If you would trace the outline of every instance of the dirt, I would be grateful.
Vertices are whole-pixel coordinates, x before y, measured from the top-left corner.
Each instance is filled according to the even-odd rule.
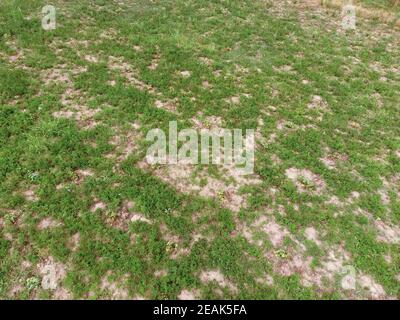
[[[234,105],[239,105],[240,103],[240,96],[234,96],[227,98],[226,101],[227,102]]]
[[[23,271],[29,270],[32,266],[32,262],[28,261],[29,260],[24,260],[23,262],[22,260],[21,266],[21,270],[25,270]]]
[[[307,169],[288,168],[285,172],[286,176],[294,183],[299,193],[308,193],[317,195],[321,195],[326,189],[326,185],[322,178],[318,175],[314,173]]]
[[[101,281],[100,288],[105,294],[109,295],[109,297],[113,300],[125,300],[129,299],[129,292],[127,288],[126,287],[126,282],[128,279],[128,275],[126,275],[117,280],[114,280],[114,279],[112,271],[108,271]]]
[[[304,234],[305,238],[312,241],[322,249],[324,254],[320,259],[320,265],[316,267],[312,267],[314,257],[308,254],[305,245],[286,229],[277,223],[273,215],[273,211],[269,210],[249,225],[243,225],[237,229],[237,234],[241,235],[250,243],[260,247],[264,244],[264,239],[260,238],[261,232],[265,232],[267,239],[273,244],[273,249],[269,249],[264,252],[264,256],[272,266],[274,272],[282,276],[286,276],[299,275],[301,284],[308,287],[313,286],[318,287],[321,293],[332,289],[338,276],[342,281],[343,289],[352,289],[354,278],[342,272],[351,268],[351,256],[342,246],[336,245],[329,245],[320,239],[319,233],[315,228],[310,226],[305,229]],[[367,282],[371,290],[365,292],[365,297],[369,298],[373,298],[377,296],[388,298],[381,286],[375,283],[373,284]],[[290,239],[290,243],[285,245],[285,238]],[[261,279],[256,279],[257,282],[264,283]],[[393,237],[393,233],[388,234]]]
[[[126,78],[128,82],[136,88],[141,91],[146,91],[152,94],[158,94],[156,89],[142,81],[137,78],[137,73],[131,65],[131,64],[126,61],[124,57],[119,57],[109,56],[108,65],[110,70],[116,71],[125,78]]]
[[[207,57],[199,57],[200,62],[206,65],[207,66],[211,66],[213,64],[213,60]]]
[[[101,111],[100,109],[89,109],[85,106],[81,105],[83,106],[75,106],[72,110],[60,111],[53,112],[52,115],[56,118],[62,118],[73,119],[78,122],[78,124],[81,128],[86,129],[90,129],[94,128],[94,127],[99,124],[94,120],[95,115]]]
[[[364,293],[368,298],[376,300],[384,300],[389,298],[390,299],[381,285],[375,282],[375,280],[371,277],[367,275],[361,275],[357,277],[357,281],[361,288]]]
[[[140,136],[138,132],[135,129],[124,134],[114,136],[111,142],[111,144],[115,146],[117,149],[118,154],[119,154],[117,158],[117,163],[120,163],[125,160],[136,150],[137,150],[137,140],[138,140]]]
[[[80,185],[84,182],[87,177],[93,177],[94,175],[93,171],[90,169],[79,169],[75,171],[76,178],[74,181],[75,184]]]
[[[158,54],[154,56],[152,60],[150,66],[149,64],[148,68],[153,71],[156,70],[159,64],[159,63],[161,56]]]
[[[191,72],[186,70],[182,71],[181,70],[180,74],[182,77],[187,78],[191,76]]]
[[[168,101],[156,100],[155,103],[155,107],[161,109],[166,110],[170,112],[175,113],[177,112],[177,105],[172,101]]]
[[[53,292],[52,298],[56,300],[71,300],[73,297],[72,293],[68,290],[65,288],[61,287],[56,289],[55,288],[54,294]]]
[[[191,120],[193,124],[193,128],[197,130],[206,129],[221,129],[223,125],[223,121],[221,117],[212,115],[210,116],[204,116],[201,112],[191,119]]]
[[[97,200],[95,200],[95,201],[90,210],[90,211],[94,213],[98,210],[104,210],[108,207],[107,206],[104,202]]]
[[[204,172],[197,172],[194,165],[185,165],[183,164],[162,166],[157,168],[153,168],[148,165],[146,161],[142,161],[139,165],[140,167],[150,171],[159,178],[173,186],[179,191],[187,194],[190,193],[196,193],[203,197],[218,199],[224,207],[228,208],[236,212],[240,210],[241,207],[245,207],[247,200],[245,194],[241,194],[240,189],[242,186],[256,184],[260,183],[257,177],[240,177],[235,167],[224,167],[224,173],[225,177],[237,178],[236,183],[228,182],[209,176]],[[196,171],[196,176],[194,175]]]
[[[69,75],[64,69],[54,68],[55,69],[46,70],[42,72],[41,76],[45,85],[49,85],[52,83],[69,85],[70,87],[72,84],[72,82],[69,76]]]
[[[377,236],[377,240],[383,242],[390,244],[400,244],[400,227],[399,227],[395,225],[389,225],[384,222],[380,220],[374,220],[374,225],[377,230],[378,235]]]
[[[200,280],[204,283],[211,283],[215,282],[221,287],[229,289],[230,291],[234,293],[238,291],[237,287],[231,282],[227,279],[225,277],[219,270],[208,270],[206,271],[202,271],[200,275]]]
[[[202,87],[205,89],[211,89],[213,87],[210,83],[210,82],[206,80],[202,82]]]
[[[307,227],[309,228],[306,228],[304,234],[307,239],[311,241],[312,241],[319,246],[321,245],[321,241],[318,238],[318,232],[315,228],[311,227]]]
[[[168,275],[168,271],[164,269],[160,270],[158,270],[154,272],[154,276],[158,278],[164,277]]]
[[[146,218],[143,214],[133,211],[134,207],[134,203],[131,201],[124,201],[120,209],[115,216],[110,217],[106,218],[106,222],[113,227],[119,229],[123,231],[128,231],[130,224],[138,221],[150,224],[153,222]]]
[[[261,277],[259,277],[254,280],[257,282],[257,283],[271,287],[273,286],[274,282],[274,280],[272,276],[267,274],[265,274]]]
[[[324,152],[324,156],[319,159],[328,169],[332,170],[336,169],[337,166],[345,163],[349,159],[347,155],[336,152],[332,152],[329,148],[325,148]]]
[[[328,103],[320,96],[319,95],[315,95],[312,97],[312,101],[308,104],[308,108],[312,110],[316,110],[324,112],[329,112],[330,110]]]
[[[17,297],[20,293],[24,291],[24,287],[20,284],[14,284],[14,286],[13,284],[8,292],[8,296],[13,297]]]
[[[176,235],[171,232],[165,224],[161,224],[160,227],[160,231],[164,240],[167,242],[167,247],[166,249],[167,253],[171,259],[178,259],[185,256],[189,255],[193,246],[195,242],[199,240],[198,238],[194,238],[193,236],[188,246],[185,246],[181,237]]]
[[[91,63],[94,63],[95,64],[99,62],[99,58],[93,55],[86,55],[85,54],[84,59],[87,61]]]
[[[80,233],[78,232],[71,236],[68,242],[68,247],[71,251],[75,252],[79,249],[80,241]]]
[[[266,223],[262,228],[263,231],[268,235],[269,239],[274,247],[278,247],[281,246],[284,240],[288,233],[287,230],[275,222],[273,221],[269,221],[271,222]]]
[[[36,188],[34,187],[32,187],[32,188],[24,192],[23,194],[28,202],[29,201],[35,202],[39,200],[39,198],[35,193]]]
[[[45,217],[47,218],[44,218],[39,222],[37,226],[39,230],[49,229],[58,227],[63,225],[63,223],[56,220],[50,217]]]
[[[178,300],[194,300],[198,299],[199,295],[199,294],[198,290],[191,290],[183,289],[178,296]]]

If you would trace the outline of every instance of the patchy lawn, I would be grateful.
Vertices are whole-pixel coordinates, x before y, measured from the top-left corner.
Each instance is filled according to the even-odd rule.
[[[358,15],[356,30],[344,31],[341,25],[341,8],[321,1],[216,0],[141,0],[53,1],[57,14],[57,29],[46,31],[41,28],[43,0],[3,0],[0,8],[0,298],[20,299],[196,299],[396,299],[400,297],[400,52],[399,8],[389,1],[356,1],[367,10],[384,10],[386,18]],[[256,131],[255,171],[251,176],[239,177],[233,168],[223,168],[217,165],[153,166],[143,161],[149,144],[144,137],[153,127],[167,130],[169,121],[177,121],[179,128],[248,128]]]

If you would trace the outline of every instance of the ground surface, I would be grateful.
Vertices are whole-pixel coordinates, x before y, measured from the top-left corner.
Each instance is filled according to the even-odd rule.
[[[327,299],[350,298],[399,299],[400,275],[400,66],[400,32],[394,23],[359,17],[356,31],[343,32],[339,8],[320,5],[319,1],[204,0],[152,1],[142,0],[52,1],[57,10],[57,30],[41,30],[41,9],[45,1],[1,1],[0,15],[0,298],[90,298],[164,299],[168,298]],[[224,171],[219,166],[149,166],[143,161],[148,144],[144,138],[151,128],[167,128],[169,121],[176,120],[180,128],[256,128],[255,175],[239,179],[232,168]],[[364,1],[371,11],[377,5],[397,16],[398,9],[389,9],[390,1]]]

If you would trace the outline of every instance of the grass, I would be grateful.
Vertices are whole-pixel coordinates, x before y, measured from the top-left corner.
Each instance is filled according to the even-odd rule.
[[[398,298],[400,285],[400,209],[399,48],[399,31],[392,25],[359,17],[356,30],[345,32],[340,29],[340,9],[307,7],[299,0],[289,4],[255,0],[229,1],[143,1],[53,1],[57,11],[57,29],[48,32],[41,28],[41,8],[48,3],[37,0],[7,0],[0,3],[0,299],[66,298],[85,299],[120,298],[175,299],[185,290],[203,299],[289,299]],[[179,128],[192,127],[194,119],[202,120],[206,128],[212,125],[212,116],[220,119],[224,128],[252,128],[258,131],[255,173],[260,182],[221,189],[207,197],[189,188],[199,176],[199,191],[213,181],[229,181],[217,166],[198,167],[193,175],[174,180],[167,174],[164,167],[152,168],[141,166],[148,144],[143,137],[152,128],[167,129],[169,121],[177,121]],[[341,267],[351,265],[357,270],[357,289],[345,291],[340,283]],[[290,167],[311,172],[313,180],[301,174],[297,179],[288,178],[287,171]],[[224,279],[204,279],[203,272],[217,269]],[[56,289],[44,289],[41,282],[50,275],[56,282]],[[398,10],[389,6],[387,1],[373,2],[397,14]],[[306,229],[316,230],[316,238],[306,236]],[[236,198],[243,199],[242,206],[232,207]],[[157,99],[173,107],[157,107]],[[229,102],[232,97],[239,97],[239,104]],[[368,284],[364,277],[370,277],[376,285]],[[339,267],[328,268],[332,259]],[[135,213],[142,219],[131,220]]]

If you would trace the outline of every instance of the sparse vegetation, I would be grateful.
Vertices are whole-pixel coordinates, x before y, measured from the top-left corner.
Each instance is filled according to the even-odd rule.
[[[174,299],[178,298],[229,299],[395,299],[400,297],[400,31],[396,23],[400,11],[397,1],[356,1],[369,11],[387,12],[388,19],[359,14],[355,31],[341,29],[341,9],[322,1],[216,0],[140,0],[52,1],[57,10],[57,29],[46,31],[41,28],[41,8],[49,3],[41,0],[4,0],[0,2],[0,299],[103,299]],[[169,121],[178,121],[178,128],[250,128],[256,131],[255,175],[238,178],[234,169],[215,166],[150,166],[143,161],[147,150],[146,133],[155,127],[167,131]],[[356,270],[356,288],[348,288],[342,283],[344,267]]]

